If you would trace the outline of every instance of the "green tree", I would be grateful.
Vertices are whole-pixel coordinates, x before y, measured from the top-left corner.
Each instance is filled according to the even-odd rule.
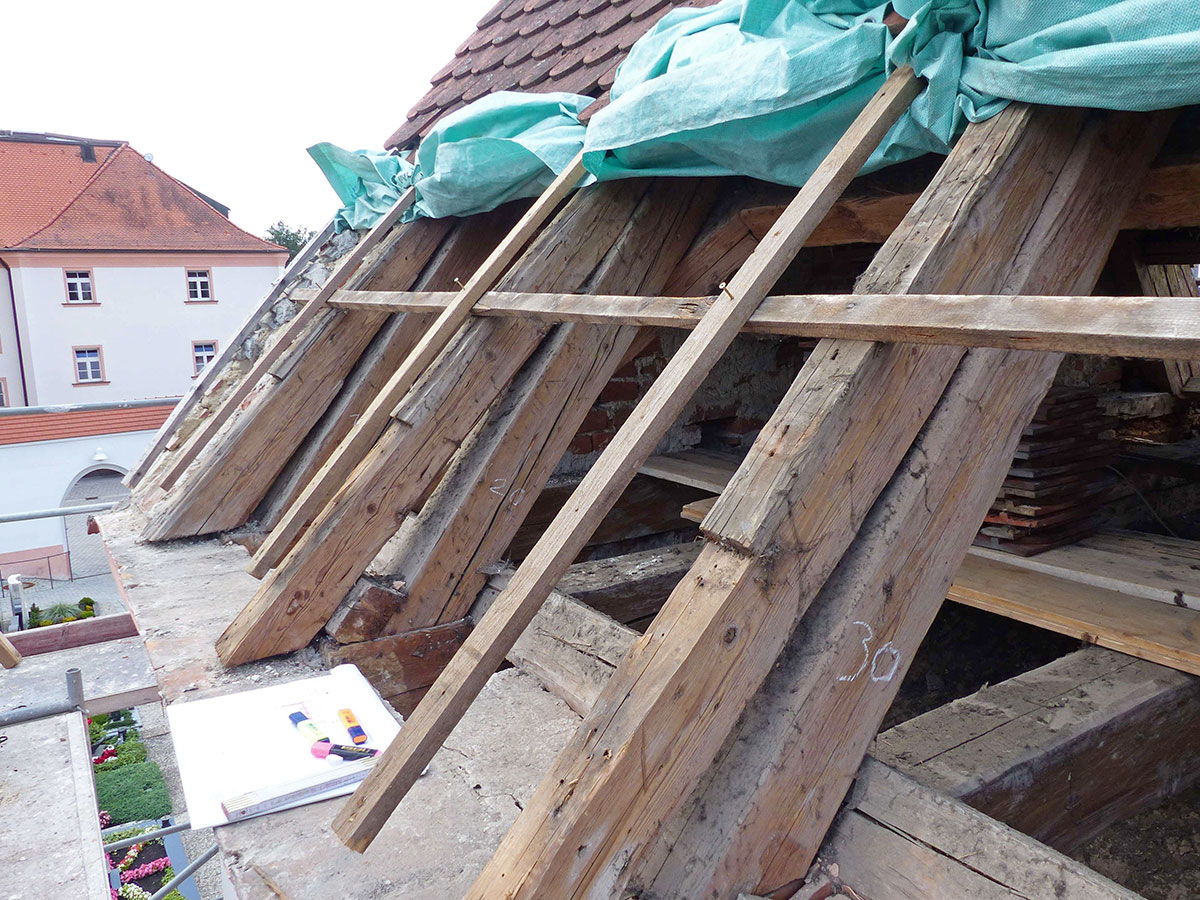
[[[287,248],[289,252],[288,260],[290,261],[304,246],[316,232],[302,226],[293,228],[280,220],[268,227],[265,238],[270,241]]]

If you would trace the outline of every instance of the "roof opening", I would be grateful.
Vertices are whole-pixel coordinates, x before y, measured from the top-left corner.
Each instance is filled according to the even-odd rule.
[[[94,146],[87,143],[80,144],[80,151],[81,159],[85,162],[92,163],[96,162],[96,158]]]

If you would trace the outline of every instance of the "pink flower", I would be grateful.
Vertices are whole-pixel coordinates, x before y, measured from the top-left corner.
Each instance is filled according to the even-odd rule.
[[[123,884],[127,884],[133,882],[138,881],[160,872],[170,865],[169,857],[164,856],[123,872],[120,877]]]

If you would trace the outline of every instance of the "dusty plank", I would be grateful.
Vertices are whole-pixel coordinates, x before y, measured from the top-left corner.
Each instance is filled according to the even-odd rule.
[[[822,849],[823,857],[838,863],[839,881],[870,897],[885,897],[900,900],[949,900],[960,897],[1033,900],[1139,900],[1138,896],[1077,862],[958,801],[925,788],[905,776],[869,759],[860,770],[850,812],[838,822]]]
[[[1200,706],[1200,679],[1098,647],[1090,647],[897,725],[879,735],[871,755],[930,788],[958,799],[1061,851],[1070,852],[1107,828],[1184,791],[1200,777],[1200,751],[1192,737]]]
[[[624,624],[641,620],[657,613],[666,599],[691,568],[702,549],[702,542],[694,542],[573,564],[556,589],[573,597],[602,613]]]
[[[972,555],[963,560],[947,596],[952,600],[1045,628],[1192,674],[1200,674],[1200,611],[1131,596]]]
[[[766,298],[743,327],[747,333],[1021,349],[1165,359],[1179,353],[1195,353],[1199,346],[1200,311],[1196,302],[1173,296],[1043,296],[922,294],[912,295],[858,294],[783,294]],[[492,292],[485,293],[473,311],[475,315],[694,329],[717,296],[694,297]],[[341,291],[329,303],[337,309],[368,311],[433,311],[444,309],[454,296],[450,292]]]
[[[703,379],[886,132],[920,90],[920,82],[910,69],[901,69],[888,80],[794,200],[775,227],[677,353],[586,476],[570,502],[517,571],[508,589],[500,596],[419,707],[398,740],[340,813],[334,830],[349,847],[364,850],[394,808],[533,616],[548,594]],[[503,845],[494,863],[509,872]]]
[[[89,645],[138,635],[138,628],[131,614],[127,611],[8,634],[7,638],[18,651],[26,656]]]
[[[1136,266],[1138,280],[1144,293],[1161,297],[1171,296],[1189,298],[1192,305],[1199,305],[1197,283],[1190,265],[1145,265],[1138,262]],[[1194,396],[1200,386],[1191,384],[1200,374],[1200,355],[1194,355],[1165,360],[1164,365],[1171,392],[1178,397]]]
[[[1138,532],[1114,530],[1096,533],[1070,545],[1029,557],[1023,557],[975,546],[968,552],[981,558],[1051,575],[1064,580],[1136,597],[1140,597],[1194,610],[1200,610],[1200,542]]]

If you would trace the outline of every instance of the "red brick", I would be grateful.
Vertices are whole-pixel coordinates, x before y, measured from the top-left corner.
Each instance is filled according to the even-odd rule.
[[[576,435],[576,436],[571,442],[568,447],[568,452],[574,455],[586,455],[593,451],[593,440],[591,435]]]
[[[579,432],[585,434],[600,431],[608,430],[611,426],[611,418],[609,410],[597,407],[593,407],[588,413],[580,427]]]
[[[625,401],[632,401],[637,399],[641,392],[640,386],[635,382],[631,381],[610,381],[601,392],[599,399],[601,403]]]

